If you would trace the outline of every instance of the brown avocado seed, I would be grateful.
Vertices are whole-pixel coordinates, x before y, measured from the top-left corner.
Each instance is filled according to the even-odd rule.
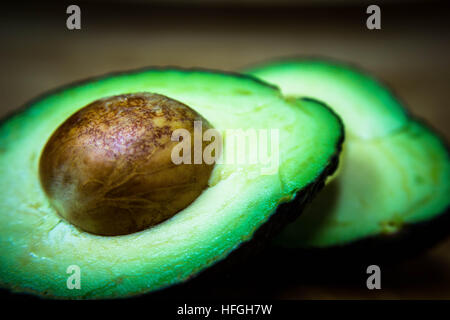
[[[203,131],[212,127],[199,113],[184,104],[161,95],[148,93],[136,93],[115,96],[97,100],[86,106],[67,119],[53,134],[48,141],[41,155],[39,167],[41,183],[52,205],[61,216],[74,225],[85,231],[100,235],[121,235],[133,233],[155,225],[171,217],[194,201],[207,186],[213,166],[205,163],[197,164],[173,164],[171,156],[172,148],[180,142],[171,140],[172,132],[176,129],[186,129],[194,137],[194,121],[201,121]]]

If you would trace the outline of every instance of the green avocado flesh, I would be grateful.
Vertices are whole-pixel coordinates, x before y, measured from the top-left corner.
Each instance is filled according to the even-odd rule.
[[[341,122],[327,107],[311,100],[285,100],[277,89],[251,77],[209,71],[170,69],[149,69],[127,73],[115,74],[66,87],[48,95],[31,104],[22,112],[4,121],[0,126],[0,286],[19,291],[64,298],[106,298],[127,296],[157,290],[188,279],[225,257],[244,242],[250,240],[256,230],[274,214],[279,204],[292,200],[298,192],[314,182],[330,163],[330,159],[338,153],[338,146],[342,138]],[[170,219],[143,231],[123,236],[99,236],[81,231],[61,218],[50,205],[41,187],[38,175],[39,158],[45,144],[56,128],[77,110],[99,98],[134,92],[149,92],[161,94],[184,103],[197,111],[221,132],[230,129],[279,129],[279,165],[277,173],[261,175],[262,164],[215,164],[208,186],[194,202]],[[80,266],[81,273],[81,289],[68,289],[66,284],[69,276],[66,269],[72,265]],[[223,150],[225,156],[229,150],[229,141],[225,134]]]
[[[345,126],[346,138],[340,160],[340,166],[333,178],[329,180],[325,189],[318,195],[300,218],[286,228],[276,239],[276,244],[289,248],[317,248],[347,245],[366,238],[399,233],[405,226],[435,219],[445,213],[450,204],[450,161],[446,146],[430,129],[406,115],[404,109],[388,90],[373,79],[347,66],[318,60],[292,61],[277,62],[250,70],[249,73],[271,83],[279,86],[285,95],[297,97],[311,96],[328,104],[342,117]]]

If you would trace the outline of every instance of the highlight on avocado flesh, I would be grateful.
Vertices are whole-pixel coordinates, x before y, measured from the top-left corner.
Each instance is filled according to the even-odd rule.
[[[280,87],[284,95],[294,97],[313,97],[328,104],[341,116],[345,126],[346,137],[338,170],[322,192],[314,200],[302,216],[284,230],[276,239],[276,245],[288,248],[308,248],[343,247],[365,239],[384,239],[388,236],[399,235],[409,226],[415,226],[442,217],[448,210],[450,203],[450,163],[448,150],[445,145],[432,130],[408,116],[401,104],[386,87],[370,76],[343,64],[318,60],[298,60],[294,59],[270,63],[251,69],[248,73]],[[427,239],[420,239],[424,244]]]
[[[195,200],[207,185],[213,166],[204,162],[200,164],[174,164],[171,157],[172,151],[178,142],[171,139],[173,132],[178,129],[185,129],[194,137],[194,121],[202,124],[204,130],[209,129],[211,125],[195,111],[181,103],[161,95],[146,93],[135,93],[110,97],[97,100],[79,110],[57,128],[47,143],[40,158],[40,177],[42,185],[56,211],[68,221],[86,231],[101,235],[117,235],[133,233],[157,224],[169,218]]]
[[[87,299],[124,297],[155,291],[188,280],[222,260],[247,241],[254,241],[255,232],[262,227],[266,230],[280,229],[266,224],[283,224],[288,217],[298,215],[302,209],[299,205],[308,201],[323,184],[324,180],[335,168],[343,136],[342,123],[330,109],[317,101],[284,99],[278,89],[252,77],[215,71],[170,69],[147,69],[105,76],[62,88],[31,103],[25,110],[3,121],[0,125],[0,264],[0,286],[19,292],[27,292],[50,297]],[[153,180],[144,180],[121,189],[115,189],[105,196],[95,193],[101,186],[122,181],[121,176],[116,180],[114,174],[128,174],[131,169],[148,170],[147,163],[141,161],[146,155],[132,151],[119,154],[139,161],[112,172],[107,171],[109,156],[101,149],[83,148],[103,133],[116,137],[114,130],[151,125],[156,118],[140,116],[146,112],[138,106],[145,104],[152,110],[155,101],[171,105],[189,118],[201,117],[224,137],[222,151],[225,156],[233,151],[230,139],[223,133],[229,130],[274,129],[279,131],[278,168],[273,174],[262,174],[265,163],[216,163],[209,175],[208,168],[199,167],[205,180],[209,176],[206,186],[196,181],[201,192],[190,204],[188,199],[173,210],[176,214],[140,231],[122,235],[106,236],[91,233],[103,233],[109,215],[90,232],[82,230],[89,227],[82,218],[78,228],[73,223],[77,218],[66,214],[65,210],[76,212],[71,205],[73,199],[88,194],[109,201],[116,191],[129,199],[139,186],[152,190],[157,202],[173,194],[156,192],[158,184],[152,185]],[[81,270],[80,289],[72,290],[67,287],[69,266],[77,265]],[[190,181],[191,171],[181,172],[169,170],[159,178],[169,184],[174,174]],[[84,183],[84,176],[102,178],[99,188]],[[111,111],[129,112],[129,118],[117,118],[104,107],[109,100]],[[98,135],[76,135],[91,127],[91,121],[95,122]],[[59,162],[71,165],[65,170],[45,163]],[[153,136],[151,131],[141,135],[124,135],[130,139]],[[162,159],[154,165],[166,164],[164,149],[157,149]],[[126,233],[113,226],[107,233]],[[97,164],[85,167],[84,158]],[[114,126],[101,126],[106,121],[118,123]],[[65,174],[70,176],[71,183],[65,184]],[[175,196],[178,189],[167,186]],[[72,135],[76,138],[72,142],[64,139]],[[89,207],[90,201],[78,204]],[[108,140],[105,146],[116,145]],[[175,117],[171,125],[178,125]],[[161,117],[162,125],[168,120]],[[283,204],[283,210],[276,209]]]

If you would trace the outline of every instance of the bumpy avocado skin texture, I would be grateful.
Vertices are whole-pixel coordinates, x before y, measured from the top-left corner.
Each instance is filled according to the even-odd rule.
[[[312,100],[285,100],[277,89],[252,77],[204,70],[148,69],[109,75],[61,88],[32,102],[21,112],[3,121],[0,127],[0,187],[3,191],[0,196],[0,285],[17,292],[29,292],[43,296],[61,298],[108,298],[123,297],[159,290],[189,279],[225,258],[237,248],[250,246],[251,239],[267,237],[287,220],[291,220],[301,212],[301,208],[322,186],[327,176],[335,170],[343,136],[343,129],[339,118],[323,104]],[[98,98],[133,92],[151,92],[165,95],[186,104],[201,114],[219,131],[230,129],[279,129],[279,167],[276,174],[261,175],[261,164],[216,164],[207,188],[193,203],[170,219],[156,226],[134,234],[110,237],[98,236],[81,231],[61,218],[51,206],[43,191],[38,178],[39,157],[46,142],[57,127],[73,113]],[[72,264],[81,268],[81,290],[67,289],[67,269]],[[223,152],[227,153],[229,140],[225,137]]]
[[[275,244],[284,248],[309,250],[320,249],[325,255],[336,256],[332,252],[347,253],[355,258],[355,254],[393,258],[411,254],[437,242],[449,234],[450,176],[450,164],[448,148],[432,130],[421,122],[409,116],[401,104],[388,89],[375,79],[356,69],[339,63],[311,59],[279,61],[251,69],[247,72],[279,87],[285,95],[298,97],[311,96],[327,103],[341,116],[345,125],[346,139],[341,157],[341,164],[336,174],[301,217],[283,231],[276,239]]]

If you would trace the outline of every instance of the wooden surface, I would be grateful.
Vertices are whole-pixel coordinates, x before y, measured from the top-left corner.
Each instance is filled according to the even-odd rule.
[[[1,23],[0,81],[1,95],[0,116],[7,114],[39,94],[69,82],[113,71],[153,65],[177,65],[185,67],[195,66],[235,70],[250,64],[278,57],[301,54],[327,56],[355,63],[372,72],[390,84],[416,115],[424,118],[450,140],[449,118],[450,48],[450,34],[444,11],[438,8],[417,6],[407,11],[398,6],[382,8],[382,31],[370,31],[365,28],[365,8],[280,8],[263,10],[251,8],[201,9],[197,8],[169,9],[140,6],[97,8],[87,5],[82,7],[82,31],[65,30],[65,7],[18,7],[3,11]],[[253,296],[288,299],[383,298],[450,298],[450,241],[442,243],[419,258],[391,268],[382,275],[383,290],[375,292],[365,290],[365,277],[354,283],[299,283],[295,281],[285,281],[261,291],[248,286],[209,289],[210,295]]]

